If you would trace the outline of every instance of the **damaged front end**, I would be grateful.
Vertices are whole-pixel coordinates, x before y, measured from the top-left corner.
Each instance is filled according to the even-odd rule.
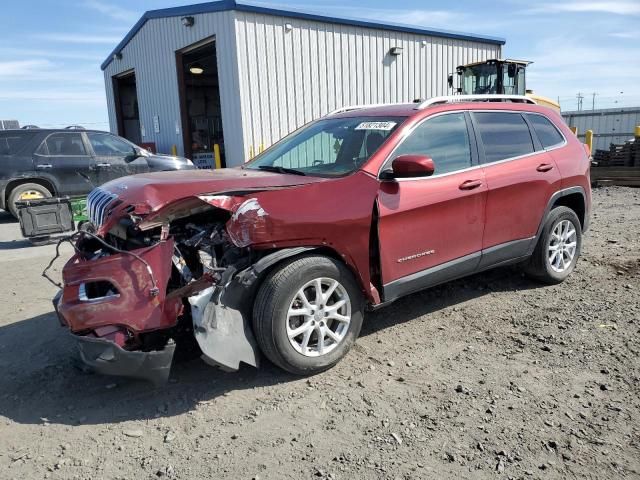
[[[242,194],[192,196],[154,211],[146,205],[127,205],[111,192],[93,192],[88,201],[91,224],[72,238],[76,254],[64,265],[62,289],[53,302],[62,324],[68,327],[77,340],[82,361],[98,373],[136,377],[160,383],[167,381],[174,354],[181,350],[196,349],[207,363],[229,370],[238,370],[240,361],[258,367],[259,354],[251,329],[252,301],[259,274],[278,256],[251,249],[251,232],[268,230],[268,215],[255,198]]]

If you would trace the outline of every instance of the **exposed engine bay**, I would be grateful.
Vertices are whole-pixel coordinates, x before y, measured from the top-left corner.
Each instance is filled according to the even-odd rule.
[[[243,221],[253,223],[251,216],[266,216],[255,198],[243,199],[228,210],[205,203],[203,197],[196,207],[172,213],[169,219],[147,223],[133,208],[100,232],[90,223],[73,237],[75,253],[63,270],[64,287],[53,301],[62,323],[68,326],[79,341],[80,355],[84,362],[102,373],[138,377],[161,383],[167,380],[174,351],[201,353],[205,362],[231,370],[238,370],[240,361],[257,367],[259,354],[251,329],[252,302],[254,284],[262,269],[282,257],[283,252],[255,251],[244,245],[241,230],[237,230],[235,239],[230,236],[227,225],[233,219],[235,227]],[[231,197],[217,196],[212,200],[229,206]],[[302,249],[289,249],[296,253]]]

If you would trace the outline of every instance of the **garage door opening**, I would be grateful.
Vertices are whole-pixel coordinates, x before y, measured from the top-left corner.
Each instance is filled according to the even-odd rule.
[[[115,99],[118,134],[123,137],[138,145],[142,143],[140,124],[138,101],[136,86],[136,74],[132,71],[113,78],[114,99]]]
[[[217,62],[216,47],[215,41],[210,39],[181,51],[177,53],[178,77],[180,92],[182,124],[185,156],[191,159],[199,168],[219,168],[225,166],[224,147]]]

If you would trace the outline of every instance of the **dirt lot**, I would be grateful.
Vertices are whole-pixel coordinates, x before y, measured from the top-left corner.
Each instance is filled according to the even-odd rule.
[[[269,479],[438,478],[640,478],[640,189],[608,188],[594,191],[594,219],[575,273],[562,286],[544,287],[526,280],[516,268],[500,269],[411,296],[365,318],[364,331],[355,349],[333,370],[309,379],[294,378],[267,364],[259,370],[245,368],[237,373],[224,373],[196,361],[175,365],[169,385],[155,389],[143,383],[87,374],[74,367],[72,341],[58,324],[49,301],[56,289],[39,276],[54,247],[30,247],[20,240],[17,226],[6,216],[0,217],[0,310],[0,478],[84,478],[88,479],[197,478]]]

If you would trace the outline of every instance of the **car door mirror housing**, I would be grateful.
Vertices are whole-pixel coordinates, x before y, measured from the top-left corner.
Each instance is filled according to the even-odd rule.
[[[125,158],[125,162],[129,163],[135,160],[141,156],[142,156],[142,154],[140,150],[134,148],[131,153],[126,156]]]
[[[392,162],[391,168],[383,171],[383,177],[388,178],[406,178],[427,177],[432,175],[435,171],[435,165],[431,157],[424,155],[401,155],[395,158]]]

